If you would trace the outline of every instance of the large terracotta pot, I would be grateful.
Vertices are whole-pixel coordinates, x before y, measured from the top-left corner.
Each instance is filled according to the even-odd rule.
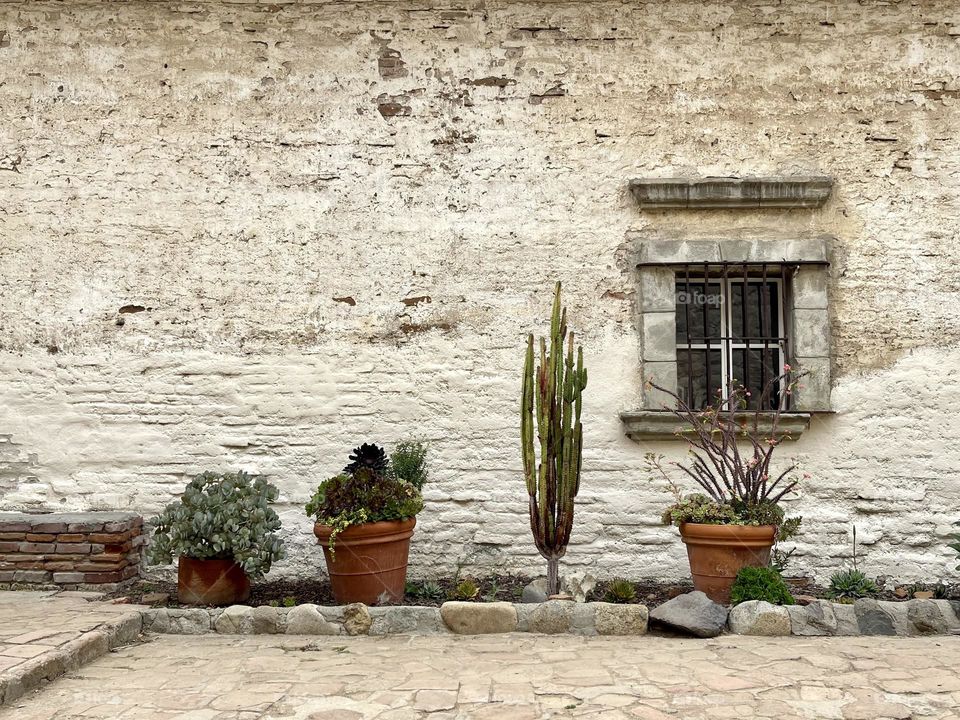
[[[328,545],[333,528],[316,522],[314,532],[322,546],[334,596],[337,602],[342,604],[358,602],[370,605],[385,601],[398,601],[403,598],[408,561],[409,545],[416,522],[415,517],[405,520],[368,523],[352,526],[335,535],[333,553]]]
[[[726,525],[682,523],[679,530],[686,547],[695,589],[703,592],[716,602],[724,604],[729,603],[731,587],[739,570],[748,566],[765,566],[769,564],[770,554],[775,539],[776,527],[772,525],[758,526]]]
[[[178,597],[181,603],[195,605],[227,605],[239,603],[248,599],[250,595],[250,580],[244,570],[232,559],[196,559],[180,555],[178,566]]]

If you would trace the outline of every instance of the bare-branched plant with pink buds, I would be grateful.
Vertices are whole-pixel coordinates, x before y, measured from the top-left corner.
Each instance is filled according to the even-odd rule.
[[[675,407],[667,407],[682,423],[676,434],[689,444],[690,461],[669,463],[693,480],[706,494],[684,497],[664,466],[664,456],[647,453],[648,468],[667,480],[677,500],[664,516],[665,523],[706,522],[716,524],[773,524],[793,534],[799,526],[800,518],[785,520],[778,503],[797,487],[796,462],[777,474],[771,470],[774,451],[788,435],[780,430],[782,408],[802,377],[785,364],[783,373],[768,382],[750,411],[751,392],[734,380],[728,384],[726,396],[719,390],[713,403],[702,409],[693,408],[675,392],[651,382],[647,384],[676,401]],[[774,392],[779,389],[775,404],[770,402]],[[774,404],[773,410],[763,410]]]

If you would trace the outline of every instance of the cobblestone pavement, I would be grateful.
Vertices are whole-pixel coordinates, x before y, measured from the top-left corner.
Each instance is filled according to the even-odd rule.
[[[154,636],[149,643],[118,649],[0,712],[0,720],[92,720],[96,718],[205,720],[289,718],[295,720],[399,720],[408,718],[525,720],[538,718],[679,719],[747,718],[873,720],[885,718],[960,718],[960,638],[758,638],[729,636],[707,641],[651,637],[625,639],[514,635],[468,637],[404,637]]]
[[[130,605],[117,605],[88,602],[87,597],[101,595],[83,593],[21,592],[0,592],[0,697],[5,679],[23,674],[29,668],[37,668],[52,658],[73,657],[97,652],[97,647],[90,647],[93,632],[108,624],[124,618],[139,618],[136,608]]]

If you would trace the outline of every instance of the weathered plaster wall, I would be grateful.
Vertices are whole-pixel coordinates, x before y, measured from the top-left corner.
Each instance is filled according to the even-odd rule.
[[[960,277],[960,17],[953,3],[742,3],[730,2],[424,3],[0,2],[0,505],[5,509],[135,509],[150,513],[172,498],[191,473],[210,467],[243,467],[269,474],[282,490],[292,555],[286,570],[307,570],[320,562],[299,507],[317,481],[339,468],[352,444],[421,435],[433,444],[433,480],[415,544],[412,572],[422,575],[461,564],[479,570],[537,568],[527,529],[515,416],[523,333],[543,326],[553,279],[560,278],[591,370],[581,505],[568,560],[604,576],[683,576],[687,570],[676,532],[656,524],[667,494],[642,471],[645,448],[624,438],[617,413],[638,404],[640,388],[633,263],[643,237],[835,235],[831,294],[837,409],[788,450],[812,476],[796,506],[807,518],[793,570],[828,574],[849,555],[848,529],[856,522],[867,569],[905,579],[955,577],[943,537],[960,514],[956,423]],[[837,179],[833,199],[818,211],[639,213],[626,190],[627,178],[641,175],[823,173]]]

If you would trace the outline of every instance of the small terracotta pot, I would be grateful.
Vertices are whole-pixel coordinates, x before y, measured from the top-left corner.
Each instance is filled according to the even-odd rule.
[[[180,555],[178,565],[178,597],[181,603],[195,605],[228,605],[243,602],[249,598],[251,586],[249,578],[243,569],[232,559],[196,559]]]
[[[703,592],[716,602],[723,604],[729,604],[731,587],[739,570],[748,566],[762,567],[769,564],[770,552],[775,540],[776,527],[772,525],[758,526],[725,525],[682,523],[680,529],[682,540],[686,545],[693,582],[695,589]]]
[[[313,530],[323,550],[334,596],[337,602],[342,604],[358,602],[373,606],[383,601],[400,601],[403,597],[406,578],[410,542],[416,522],[415,517],[406,520],[378,522],[352,526],[335,535],[333,553],[328,545],[333,528],[316,523]]]

